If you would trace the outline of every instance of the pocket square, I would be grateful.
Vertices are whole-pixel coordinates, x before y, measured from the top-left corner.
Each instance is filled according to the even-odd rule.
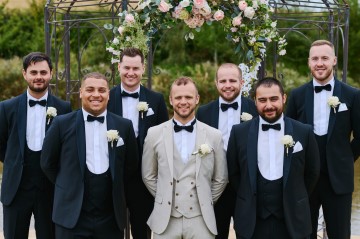
[[[116,147],[118,147],[124,145],[124,142],[122,138],[120,137],[117,141]]]
[[[147,111],[146,116],[150,116],[154,114],[154,112],[152,108],[149,108]]]
[[[302,144],[301,144],[298,140],[294,146],[293,150],[293,154],[294,153],[298,152],[302,150],[303,150]]]
[[[345,111],[348,110],[348,109],[345,103],[341,103],[339,106],[338,111],[339,112]]]

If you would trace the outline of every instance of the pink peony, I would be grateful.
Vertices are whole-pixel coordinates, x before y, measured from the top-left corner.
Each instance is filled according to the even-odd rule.
[[[232,23],[233,26],[240,26],[242,22],[242,20],[241,16],[236,16],[238,17],[233,18]]]
[[[248,5],[247,5],[246,1],[242,0],[241,2],[240,0],[238,5],[240,10],[243,11],[245,10]]]
[[[126,14],[125,18],[125,22],[128,23],[134,23],[135,21],[135,19],[133,15],[131,14]]]
[[[159,11],[164,12],[168,12],[170,10],[171,6],[171,5],[164,1],[161,1],[158,6]]]
[[[207,3],[206,0],[194,0],[193,3],[194,3],[194,7],[200,9],[204,7]]]
[[[224,12],[221,10],[217,10],[214,14],[213,18],[217,21],[219,21],[223,19],[224,17]]]

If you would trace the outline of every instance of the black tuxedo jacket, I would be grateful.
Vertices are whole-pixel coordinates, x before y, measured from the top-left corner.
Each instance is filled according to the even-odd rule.
[[[303,150],[293,153],[293,147],[290,147],[287,154],[284,146],[283,185],[283,203],[284,215],[287,228],[292,238],[304,238],[310,234],[312,230],[309,201],[309,196],[314,188],[320,173],[320,163],[319,154],[315,137],[310,126],[301,123],[286,117],[284,117],[285,124],[284,135],[292,135],[294,142],[301,142]],[[252,120],[232,127],[227,153],[229,180],[237,194],[234,221],[234,227],[238,236],[242,238],[251,238],[254,232],[256,222],[257,188],[257,174],[258,170],[257,153],[259,125],[259,116]]]
[[[218,129],[219,119],[219,99],[217,99],[205,105],[200,106],[197,111],[196,116],[197,119],[208,125]],[[239,116],[240,118],[241,113],[245,112],[250,114],[254,117],[258,115],[254,101],[246,97],[242,96],[241,97],[241,112]]]
[[[139,111],[139,125],[138,123],[139,131],[138,135],[139,141],[139,149],[140,155],[142,155],[144,140],[147,134],[148,129],[153,126],[160,124],[168,120],[168,114],[165,102],[162,94],[152,91],[140,85],[139,101],[147,102],[149,104],[149,108],[152,108],[154,114],[146,117],[144,113],[143,119]],[[110,90],[110,99],[107,107],[109,111],[121,116],[123,116],[122,105],[121,89],[120,85],[119,85]]]
[[[353,192],[354,186],[354,161],[360,156],[360,91],[335,79],[333,95],[338,97],[341,103],[346,104],[348,110],[339,112],[339,107],[336,108],[336,114],[331,108],[328,128],[327,139],[326,153],[329,177],[333,189],[336,193],[341,194],[349,193]],[[304,85],[292,91],[288,101],[286,115],[305,124],[313,125],[314,99],[314,90],[312,80]],[[351,133],[354,138],[350,141]]]
[[[81,211],[84,193],[84,175],[86,167],[86,145],[84,120],[82,110],[79,110],[56,118],[48,131],[44,140],[43,148],[41,156],[41,167],[47,177],[55,184],[55,188],[53,212],[53,221],[57,224],[66,228],[73,228],[77,222]],[[126,222],[126,203],[124,189],[127,177],[136,170],[138,163],[138,156],[137,145],[131,121],[108,112],[106,117],[107,127],[108,130],[118,130],[119,136],[123,139],[124,144],[120,146],[116,146],[117,142],[115,141],[112,147],[110,141],[108,145],[109,154],[109,166],[113,184],[112,189],[114,212],[118,227],[124,229]]]
[[[3,163],[3,176],[1,190],[1,202],[5,205],[10,205],[18,189],[22,175],[26,142],[27,112],[27,94],[26,92],[18,96],[0,103],[0,159]],[[71,107],[69,103],[59,99],[49,93],[47,100],[47,107],[53,107],[57,109],[57,114],[59,115],[71,112]],[[46,131],[52,122],[46,125]]]

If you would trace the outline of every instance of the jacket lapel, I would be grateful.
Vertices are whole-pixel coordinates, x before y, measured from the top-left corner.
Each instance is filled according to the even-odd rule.
[[[47,110],[49,107],[53,107],[56,108],[54,104],[53,96],[52,96],[49,91],[48,95],[46,108],[45,117],[46,117],[45,124],[46,124],[45,127],[45,132],[47,131],[53,119],[54,118],[48,119],[47,117],[47,113],[46,115]]]
[[[114,181],[115,169],[115,155],[116,143],[118,142],[113,142],[113,144],[112,146],[110,141],[108,144],[109,160],[109,165],[112,178]],[[114,120],[113,119],[111,116],[112,115],[107,114],[106,117],[107,126],[107,130],[112,130],[116,129]]]
[[[337,113],[334,113],[334,111],[332,107],[330,107],[330,113],[329,120],[327,138],[327,140],[328,142],[331,137],[331,133],[332,134],[336,119],[336,115]],[[337,96],[340,100],[341,98],[341,86],[339,81],[335,79],[334,84],[333,96]],[[339,107],[335,108],[337,112],[338,108]]]
[[[307,124],[314,125],[314,115],[313,117],[314,109],[314,93],[313,84],[311,80],[307,85],[306,87],[305,96],[305,104],[306,120]]]
[[[146,113],[148,112],[143,112],[143,117],[141,117],[141,113],[139,111],[139,128],[138,130],[140,143],[140,147],[142,147],[142,146],[144,142],[145,134],[145,127]],[[144,88],[143,86],[140,86],[140,89],[139,102],[147,102],[147,100]],[[142,148],[140,150],[140,152],[142,152]]]
[[[218,127],[219,121],[219,99],[217,99],[214,104],[211,111],[211,126],[218,129],[219,125]]]
[[[165,140],[165,147],[166,159],[167,157],[171,178],[175,177],[173,175],[173,149],[174,142],[173,131],[173,127],[172,119],[166,122],[164,129],[163,127],[163,138],[169,140]]]
[[[24,152],[26,141],[26,136],[27,116],[27,95],[25,91],[20,97],[17,108],[18,112],[17,114],[18,118],[17,117],[18,127],[18,133],[19,139],[20,151],[22,155],[22,159],[24,159]]]
[[[86,161],[86,143],[85,130],[85,126],[84,121],[83,114],[82,110],[78,110],[76,118],[76,138],[78,153],[78,155],[82,176],[84,176],[85,167]]]
[[[115,114],[122,116],[123,115],[122,108],[122,103],[121,88],[120,83],[117,87],[116,85],[115,96]]]
[[[257,160],[257,149],[258,141],[259,121],[259,117],[256,117],[252,122],[250,126],[250,127],[248,136],[247,147],[248,169],[249,173],[251,187],[253,192],[255,193],[257,188],[257,181],[256,183],[257,177],[256,178],[258,165]]]
[[[200,145],[206,142],[206,131],[199,121],[197,121],[196,126],[196,130],[195,151],[200,148]],[[200,170],[202,159],[201,161],[201,156],[199,153],[195,155],[196,165],[196,179],[197,181],[198,174]]]
[[[283,171],[283,187],[285,188],[288,178],[290,170],[291,162],[292,157],[293,147],[289,147],[288,150],[284,145],[284,152]],[[284,122],[285,126],[284,135],[288,135],[293,136],[293,127],[292,123],[289,118],[285,117],[284,118]]]

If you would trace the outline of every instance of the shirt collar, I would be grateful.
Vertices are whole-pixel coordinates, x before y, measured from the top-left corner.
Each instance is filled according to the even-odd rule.
[[[334,84],[335,82],[334,77],[327,83],[325,84],[330,84],[332,87],[333,90]],[[322,86],[322,85],[313,78],[313,86]]]
[[[238,102],[239,105],[241,105],[241,94],[239,94],[238,97],[235,98],[232,102],[228,102],[224,100],[220,95],[219,98],[219,107],[220,107],[222,103],[227,104],[231,104],[235,102]]]
[[[29,102],[30,98],[32,100],[38,101],[41,100],[45,100],[43,99],[47,100],[48,96],[48,90],[45,94],[45,95],[38,99],[30,95],[29,90],[27,90],[27,98]]]
[[[121,91],[124,91],[128,93],[136,93],[136,92],[140,94],[140,84],[138,87],[135,91],[128,91],[124,88],[122,82],[121,85]]]

